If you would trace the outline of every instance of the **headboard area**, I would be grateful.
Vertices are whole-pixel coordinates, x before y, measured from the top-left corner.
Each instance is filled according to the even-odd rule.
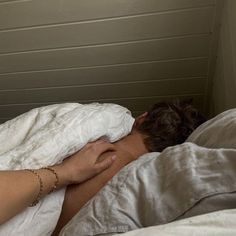
[[[141,113],[152,104],[161,100],[175,98],[187,98],[192,97],[196,106],[201,110],[207,112],[207,99],[210,81],[214,67],[215,54],[211,53],[216,44],[217,18],[219,14],[218,0],[101,0],[97,1],[91,0],[0,0],[0,123],[12,118],[35,107],[56,103],[69,102],[77,102],[86,103],[95,101],[102,102],[114,102],[128,107],[135,115]]]

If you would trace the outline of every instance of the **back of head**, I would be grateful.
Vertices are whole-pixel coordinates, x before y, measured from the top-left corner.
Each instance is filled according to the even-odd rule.
[[[201,115],[199,111],[191,105],[191,101],[184,101],[176,100],[169,102],[161,102],[156,104],[148,111],[146,116],[144,120],[137,128],[140,133],[144,135],[144,142],[146,146],[149,151],[156,151],[160,152],[167,147],[183,143],[192,132],[195,129],[201,124],[207,120]]]

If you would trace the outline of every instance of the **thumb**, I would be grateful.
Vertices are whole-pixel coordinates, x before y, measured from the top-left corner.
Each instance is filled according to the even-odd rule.
[[[116,155],[111,155],[113,156],[109,157],[102,161],[96,164],[95,163],[95,167],[97,174],[101,172],[110,167],[115,160],[116,159]]]

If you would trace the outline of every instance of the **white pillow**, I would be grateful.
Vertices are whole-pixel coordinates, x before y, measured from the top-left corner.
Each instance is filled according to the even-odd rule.
[[[195,130],[193,132],[188,138],[185,142],[192,142],[200,146],[202,146],[210,148],[236,148],[236,109],[232,109],[224,112],[209,120],[201,125]]]

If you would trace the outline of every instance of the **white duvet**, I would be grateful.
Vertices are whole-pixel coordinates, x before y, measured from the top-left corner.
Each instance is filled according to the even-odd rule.
[[[101,104],[95,103],[84,105],[76,103],[66,103],[47,106],[34,109],[12,120],[0,125],[0,142],[1,146],[0,153],[0,170],[15,170],[29,168],[38,168],[59,163],[64,159],[80,149],[87,143],[102,137],[107,139],[112,142],[119,140],[130,132],[134,121],[130,113],[126,108],[113,104]],[[47,196],[34,207],[27,209],[0,227],[0,235],[24,235],[43,236],[50,235],[59,217],[64,197],[64,189]]]

